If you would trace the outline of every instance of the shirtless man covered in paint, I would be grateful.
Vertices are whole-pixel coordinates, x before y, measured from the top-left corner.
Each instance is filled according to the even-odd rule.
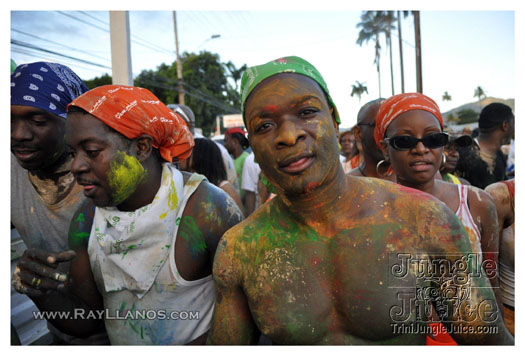
[[[219,240],[223,233],[242,219],[242,213],[227,194],[206,181],[203,175],[181,172],[171,163],[173,159],[188,159],[194,144],[193,139],[183,119],[164,105],[148,90],[136,87],[107,85],[89,91],[72,102],[68,107],[68,121],[66,127],[66,143],[73,158],[71,170],[90,202],[96,206],[95,212],[86,204],[74,215],[69,232],[69,245],[76,253],[76,259],[72,262],[68,281],[60,288],[76,302],[63,307],[75,310],[76,320],[57,320],[63,329],[78,335],[86,334],[98,324],[105,324],[111,344],[138,345],[154,345],[204,343],[210,325],[215,297],[215,290],[211,274],[213,257]]]
[[[286,57],[246,70],[241,85],[242,111],[255,157],[266,177],[276,190],[278,195],[224,235],[218,247],[213,269],[217,292],[217,299],[208,344],[248,344],[256,342],[259,332],[278,344],[425,344],[425,329],[430,301],[438,303],[445,324],[459,344],[513,344],[513,339],[504,325],[488,280],[483,271],[474,271],[475,265],[467,255],[471,250],[465,231],[453,213],[440,202],[426,194],[381,180],[346,176],[339,162],[336,134],[339,116],[322,77],[312,65],[299,57]],[[493,333],[470,333],[464,329],[493,326]]]

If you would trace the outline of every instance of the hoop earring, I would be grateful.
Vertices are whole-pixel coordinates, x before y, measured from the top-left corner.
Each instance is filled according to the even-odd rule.
[[[386,172],[389,174],[381,174],[379,171],[380,166],[384,163],[388,163],[386,164],[390,165],[390,163],[383,159],[384,160],[379,161],[377,165],[376,166],[376,172],[378,175],[379,176],[384,177],[388,177],[392,175],[392,171],[390,169],[390,173],[388,173],[389,169],[388,168]]]
[[[442,163],[443,165],[446,164],[447,160],[446,156],[444,152],[442,152]]]

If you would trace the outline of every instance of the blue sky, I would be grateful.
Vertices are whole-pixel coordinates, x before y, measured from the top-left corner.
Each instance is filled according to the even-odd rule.
[[[306,59],[316,66],[325,78],[332,96],[341,114],[344,128],[353,125],[360,106],[379,96],[377,72],[374,63],[374,41],[359,47],[355,42],[359,30],[355,25],[360,21],[361,9],[311,10],[305,6],[281,11],[243,10],[243,6],[233,6],[224,11],[208,11],[213,7],[205,5],[198,10],[177,10],[180,52],[206,50],[219,54],[222,62],[232,61],[238,67],[244,64],[257,65],[282,56],[297,55]],[[488,95],[507,99],[515,97],[515,14],[509,6],[507,11],[489,9],[482,11],[445,11],[421,10],[423,85],[424,93],[436,100],[443,112],[465,103],[477,100],[473,95],[475,87],[482,86]],[[105,66],[111,67],[108,11],[19,11],[11,12],[10,38]],[[130,20],[132,67],[134,75],[145,69],[154,69],[162,63],[171,63],[175,58],[175,43],[172,11],[133,11],[129,12]],[[68,65],[84,79],[90,79],[110,71],[104,68],[11,45],[11,57],[18,63],[42,60],[58,61]],[[402,20],[403,46],[406,91],[416,91],[413,16]],[[392,95],[388,52],[383,38],[381,42],[381,93],[384,98]],[[393,33],[393,59],[395,94],[401,92],[398,35]],[[368,92],[360,100],[350,96],[352,86],[357,80],[368,86]],[[452,97],[452,101],[444,102],[441,97],[446,90]],[[218,34],[219,38],[209,39]]]

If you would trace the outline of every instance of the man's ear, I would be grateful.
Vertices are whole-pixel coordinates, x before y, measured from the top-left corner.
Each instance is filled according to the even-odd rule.
[[[356,141],[362,142],[362,132],[360,126],[356,124],[353,128],[353,134]]]
[[[501,123],[501,129],[503,132],[507,132],[510,128],[510,122],[507,120],[506,120]]]
[[[150,135],[143,134],[133,140],[131,150],[132,153],[136,154],[138,160],[142,162],[146,160],[151,155],[153,148],[153,139]]]
[[[339,125],[335,117],[334,110],[333,108],[330,108],[330,112],[332,119],[334,127],[336,130],[337,137],[339,137]]]

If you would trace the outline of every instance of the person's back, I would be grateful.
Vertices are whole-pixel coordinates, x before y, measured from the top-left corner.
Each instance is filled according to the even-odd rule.
[[[475,140],[476,144],[471,146],[458,149],[460,157],[456,167],[456,171],[460,177],[465,179],[474,186],[483,189],[490,184],[507,179],[506,172],[507,165],[506,158],[501,150],[501,146],[510,143],[511,138],[514,137],[514,115],[510,107],[501,103],[492,103],[483,108],[479,116],[478,122],[479,128],[479,135]]]
[[[505,308],[504,315],[506,325],[510,332],[514,335],[514,319],[515,297],[515,202],[515,187],[514,179],[510,180],[494,183],[486,187],[485,191],[491,195],[497,208],[499,221],[500,231],[499,278],[502,301]]]

